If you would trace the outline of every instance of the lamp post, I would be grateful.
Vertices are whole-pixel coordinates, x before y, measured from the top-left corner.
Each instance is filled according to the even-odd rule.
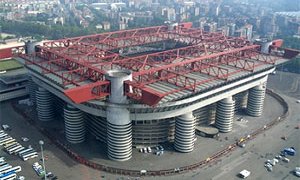
[[[42,162],[43,166],[44,174],[45,172],[44,179],[46,180],[47,179],[46,175],[46,171],[44,159],[43,149],[44,141],[40,140],[39,143],[41,147]]]

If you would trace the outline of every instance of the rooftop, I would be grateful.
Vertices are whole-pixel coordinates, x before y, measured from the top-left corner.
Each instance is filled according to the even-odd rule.
[[[197,29],[191,27],[192,23],[186,23],[182,24],[175,24],[121,31],[44,42],[43,46],[39,46],[39,52],[31,55],[19,55],[27,61],[27,67],[39,73],[46,78],[51,80],[61,87],[66,95],[76,103],[84,102],[109,95],[110,82],[105,79],[105,75],[108,70],[115,69],[130,69],[133,73],[133,81],[125,81],[125,94],[131,99],[138,102],[152,106],[157,104],[180,99],[219,85],[274,67],[276,64],[286,62],[294,52],[293,50],[278,51],[278,46],[269,52],[273,55],[260,53],[260,45],[255,45],[244,39],[233,37],[226,37],[220,33],[210,33]],[[83,93],[87,96],[84,97],[77,95]]]

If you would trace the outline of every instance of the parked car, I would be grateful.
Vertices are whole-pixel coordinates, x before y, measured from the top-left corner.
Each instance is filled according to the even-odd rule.
[[[270,163],[268,163],[263,166],[266,167],[267,170],[271,172],[273,171],[272,166]]]
[[[287,158],[285,156],[282,160],[283,162],[287,162],[287,164],[290,160]]]
[[[243,170],[239,173],[239,177],[243,178],[244,179],[250,176],[251,172],[247,170],[243,169],[245,170]]]
[[[164,151],[164,149],[161,145],[157,146],[159,147],[159,150]]]
[[[289,147],[291,148],[285,148],[283,151],[283,153],[288,155],[293,156],[296,154],[296,151],[294,147]]]
[[[281,160],[283,157],[281,155],[277,155],[275,158],[279,160]]]
[[[45,174],[45,173],[41,165],[37,162],[35,162],[32,166],[34,170],[37,174],[39,176],[44,176]]]

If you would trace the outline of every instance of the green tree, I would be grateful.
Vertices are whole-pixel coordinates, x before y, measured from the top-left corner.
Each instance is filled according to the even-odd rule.
[[[292,37],[286,37],[282,39],[284,40],[284,42],[283,47],[288,48],[296,49],[300,51],[300,38]],[[300,73],[300,58],[296,58],[292,60],[288,63],[283,66],[284,69],[286,69],[291,72]]]
[[[96,29],[92,27],[88,28],[84,28],[75,26],[66,26],[54,25],[48,26],[50,25],[44,25],[27,22],[11,21],[1,21],[0,24],[2,27],[3,32],[7,32],[15,34],[18,36],[31,36],[39,38],[44,37],[50,39],[58,39],[66,37],[72,37],[86,35],[96,33]]]

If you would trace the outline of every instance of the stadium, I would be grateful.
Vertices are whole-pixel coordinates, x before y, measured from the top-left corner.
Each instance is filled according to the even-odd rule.
[[[193,28],[191,23],[173,24],[98,34],[36,43],[26,43],[25,54],[20,53],[17,59],[24,63],[30,74],[29,90],[31,99],[36,106],[38,119],[44,123],[60,117],[64,120],[65,137],[67,141],[72,144],[84,143],[88,132],[98,140],[107,144],[107,153],[110,160],[123,161],[129,160],[132,156],[132,147],[154,146],[167,142],[173,143],[176,151],[184,153],[192,152],[194,148],[195,131],[200,127],[211,125],[216,128],[222,133],[231,133],[233,126],[233,120],[235,112],[240,111],[256,118],[262,114],[268,75],[275,71],[276,66],[286,62],[298,55],[298,51],[281,47],[282,40],[269,41],[259,40],[253,43],[241,38],[224,36],[221,32],[209,33],[202,30]]]

